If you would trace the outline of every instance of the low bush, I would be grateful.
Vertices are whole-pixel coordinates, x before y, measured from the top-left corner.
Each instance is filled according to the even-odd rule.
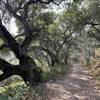
[[[29,87],[25,85],[25,83],[21,81],[21,82],[9,84],[8,86],[2,87],[5,89],[1,92],[0,96],[0,100],[24,100],[25,96],[26,96],[30,89]]]
[[[68,65],[64,64],[58,64],[60,65],[56,64],[55,65],[55,66],[50,68],[50,70],[46,71],[43,72],[43,77],[44,81],[51,80],[51,79],[55,79],[57,76],[67,73],[69,68],[68,69]]]
[[[27,96],[29,94],[30,88],[31,87],[29,87],[24,83],[20,77],[19,78],[15,76],[16,77],[12,77],[5,82],[5,87],[4,85],[1,89],[0,87],[0,100],[24,100]],[[44,82],[50,80],[56,79],[57,77],[58,76],[64,74],[68,72],[68,66],[64,64],[56,64],[54,65],[56,66],[52,67],[46,69],[46,66],[44,71],[43,69],[43,78]],[[36,87],[35,88],[35,93],[37,96],[41,96],[42,94],[43,88],[41,84]]]

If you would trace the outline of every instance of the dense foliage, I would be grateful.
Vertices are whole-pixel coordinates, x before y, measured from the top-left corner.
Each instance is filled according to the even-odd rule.
[[[99,45],[100,39],[100,1],[98,0],[63,0],[16,0],[18,1],[12,0],[1,0],[0,3],[0,46],[1,44],[0,51],[0,57],[1,55],[0,62],[0,69],[2,72],[0,75],[0,81],[2,81],[14,75],[16,75],[21,76],[21,77],[24,81],[24,82],[32,87],[36,85],[41,82],[43,82],[46,80],[52,79],[56,74],[60,74],[66,72],[68,64],[73,60],[75,61],[79,61],[80,60],[83,64],[85,61],[85,66],[89,66],[93,71],[98,69],[99,68],[98,74],[96,75],[100,75],[100,63],[98,63],[100,60],[100,56],[99,52],[98,54],[96,53],[100,51],[100,43]],[[9,31],[9,26],[12,19],[15,19],[14,24],[15,22],[18,29],[17,35],[14,34]],[[61,8],[57,13],[54,9],[58,10],[59,6]]]

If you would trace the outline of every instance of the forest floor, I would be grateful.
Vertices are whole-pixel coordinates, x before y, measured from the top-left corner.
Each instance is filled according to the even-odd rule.
[[[100,85],[96,83],[95,77],[94,79],[93,76],[89,75],[89,71],[84,68],[79,65],[81,64],[73,64],[73,66],[71,70],[71,73],[67,75],[66,75],[63,77],[54,81],[47,82],[46,85],[47,89],[46,87],[46,92],[45,96],[48,96],[43,99],[39,99],[42,100],[100,100]]]

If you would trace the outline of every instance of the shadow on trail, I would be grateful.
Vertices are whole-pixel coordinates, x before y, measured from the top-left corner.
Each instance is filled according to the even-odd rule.
[[[95,81],[96,80],[91,77],[93,76],[90,76],[88,71],[81,67],[80,64],[73,64],[73,67],[71,71],[71,74],[67,75],[63,78],[59,80],[56,80],[56,82],[50,82],[46,83],[47,87],[47,94],[48,94],[46,99],[44,100],[100,100],[100,89],[96,86]]]

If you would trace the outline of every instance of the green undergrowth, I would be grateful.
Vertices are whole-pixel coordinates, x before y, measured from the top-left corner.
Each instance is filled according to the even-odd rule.
[[[22,80],[23,79],[20,79],[16,78],[18,79],[17,81],[15,77],[15,81],[13,77],[12,81],[10,78],[10,82],[9,82],[5,85],[1,87],[0,88],[0,100],[24,100],[28,93],[29,93],[30,89],[31,88],[27,86]],[[53,80],[60,76],[61,75],[62,75],[68,72],[68,68],[69,69],[67,65],[63,64],[58,64],[60,65],[56,64],[55,65],[54,67],[47,68],[47,70],[45,66],[45,71],[43,68],[43,75],[42,73],[44,82],[46,81]],[[41,84],[35,88],[36,94],[37,95],[42,95],[43,86]]]
[[[24,100],[25,97],[30,89],[27,85],[26,87],[26,84],[22,81],[20,81],[16,83],[12,83],[8,85],[3,87],[2,90],[0,87],[0,100]]]
[[[99,74],[96,78],[96,79],[100,81],[100,76]]]
[[[64,74],[68,72],[68,68],[69,69],[67,65],[63,64],[59,64],[59,65],[56,64],[55,66],[50,68],[51,69],[43,72],[43,80],[46,81],[53,79],[55,79],[59,76]]]
[[[71,65],[61,64],[57,65],[59,64],[55,64],[55,66],[50,68],[49,70],[45,70],[43,73],[43,79],[44,81],[55,80],[59,78],[60,77],[64,76],[64,75],[69,73]],[[46,95],[46,90],[47,92],[46,87],[44,84],[39,84],[41,85],[38,85],[35,89],[36,96],[37,95],[41,97]]]

